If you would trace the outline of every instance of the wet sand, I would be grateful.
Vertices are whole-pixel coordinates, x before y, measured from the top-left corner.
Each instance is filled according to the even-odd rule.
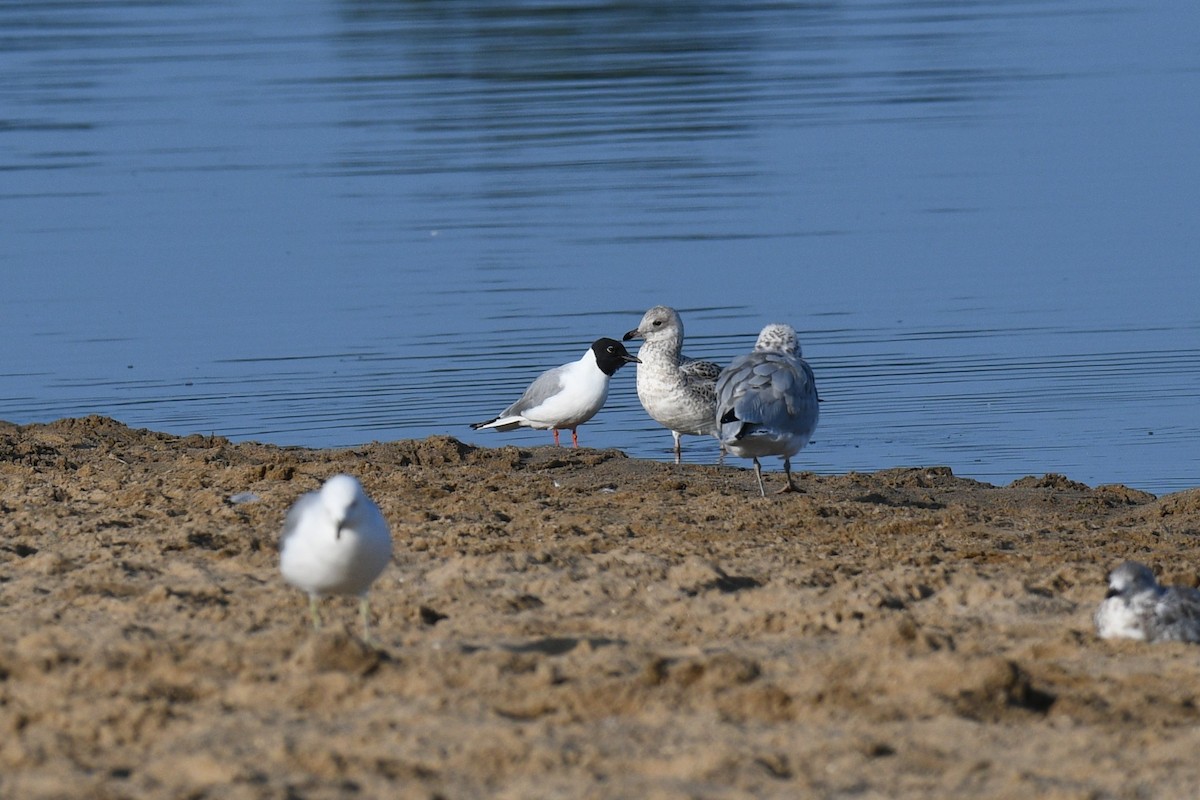
[[[95,417],[28,426],[0,425],[0,797],[343,798],[754,798],[1125,798],[1194,796],[1200,784],[1200,647],[1096,640],[1090,616],[1103,596],[1106,570],[1127,557],[1147,562],[1168,582],[1197,585],[1200,489],[1157,498],[1122,486],[1088,487],[1059,476],[1035,476],[1002,488],[958,478],[936,465],[823,478],[799,472],[803,493],[761,498],[747,461],[699,467],[633,460],[616,451],[469,446],[448,438],[382,443],[346,450],[309,450],[160,434]],[[375,642],[361,641],[354,599],[324,601],[325,628],[313,632],[304,596],[278,577],[277,536],[288,505],[339,470],[357,474],[392,523],[396,555],[372,593]],[[772,459],[767,488],[783,482]],[[260,499],[232,503],[244,491]]]

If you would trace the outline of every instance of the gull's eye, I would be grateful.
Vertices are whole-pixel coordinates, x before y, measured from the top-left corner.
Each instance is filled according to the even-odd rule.
[[[663,324],[663,320],[656,320],[652,323],[654,327],[659,327]]]
[[[607,347],[607,352],[611,353],[615,353],[616,352],[615,347],[611,345]]]

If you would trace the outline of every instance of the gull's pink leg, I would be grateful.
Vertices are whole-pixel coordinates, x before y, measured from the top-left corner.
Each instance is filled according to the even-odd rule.
[[[579,448],[578,438],[576,429],[572,429],[572,438],[574,448]]]
[[[559,430],[556,428],[552,429],[555,447],[560,446],[559,435]]]

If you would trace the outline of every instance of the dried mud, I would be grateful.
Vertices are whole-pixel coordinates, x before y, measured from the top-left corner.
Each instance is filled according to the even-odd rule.
[[[1197,584],[1200,489],[1158,498],[1120,486],[1090,488],[1051,474],[993,488],[934,466],[831,477],[800,474],[801,494],[762,497],[744,464],[679,466],[629,459],[617,451],[472,447],[448,438],[375,444],[347,450],[306,450],[136,430],[93,416],[30,426],[0,426],[0,796],[31,798],[331,798],[335,797],[500,798],[964,797],[1125,798],[1194,796],[1200,784],[1200,648],[1096,640],[1090,622],[1109,568],[1126,557],[1146,561],[1171,582]],[[278,578],[276,538],[289,503],[339,470],[358,475],[392,524],[397,554],[372,593],[375,642],[360,640],[354,600],[326,600],[324,629],[313,632],[303,596]]]

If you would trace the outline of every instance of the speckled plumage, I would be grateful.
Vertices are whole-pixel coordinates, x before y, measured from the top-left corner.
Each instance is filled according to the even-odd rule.
[[[796,491],[790,472],[790,457],[800,451],[810,440],[819,419],[818,398],[813,372],[801,356],[801,350],[795,331],[789,325],[773,324],[763,328],[753,351],[734,360],[720,375],[716,384],[717,401],[714,418],[719,427],[719,438],[723,446],[734,455],[753,459],[761,493],[766,496],[758,457],[770,455],[783,456],[787,483],[782,491]]]
[[[1164,587],[1159,585],[1149,567],[1137,562],[1127,561],[1115,568],[1109,576],[1109,588],[1105,599],[1097,609],[1094,619],[1100,638],[1128,638],[1150,642],[1159,641],[1179,641],[1200,643],[1200,591],[1189,587]]]
[[[684,331],[680,316],[674,309],[664,306],[656,306],[646,311],[638,327],[624,334],[625,341],[637,338],[645,340],[638,352],[637,389],[640,402],[651,418],[671,431],[674,442],[674,454],[677,464],[681,459],[681,435],[718,435],[714,413],[716,400],[715,382],[722,368],[716,363],[687,357],[682,354]]]

